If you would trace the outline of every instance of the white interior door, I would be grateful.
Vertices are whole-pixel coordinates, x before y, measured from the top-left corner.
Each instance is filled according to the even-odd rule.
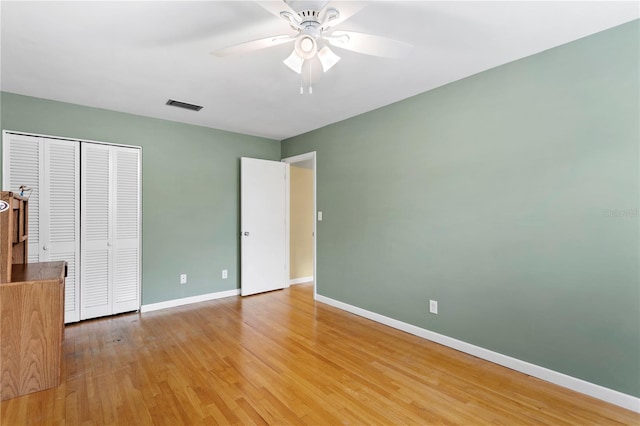
[[[112,226],[111,221],[112,216],[111,211],[113,204],[110,181],[112,176],[109,146],[96,144],[82,143],[81,176],[81,246],[81,319],[92,318],[112,314],[112,271],[113,273],[111,250],[112,243],[110,239]]]
[[[29,198],[28,232],[29,252],[28,260],[30,263],[62,260],[67,262],[68,269],[65,284],[65,323],[79,321],[79,243],[79,142],[16,134],[5,132],[3,139],[4,188],[18,193],[22,185],[31,189],[25,193]]]
[[[139,309],[140,303],[140,246],[141,152],[139,148],[108,145],[10,133],[5,131],[3,135],[3,188],[17,192],[22,184],[33,190],[25,194],[29,196],[29,262],[65,260],[69,266],[65,285],[65,323]]]
[[[28,263],[40,262],[40,187],[45,180],[41,165],[43,156],[42,141],[40,137],[13,134],[5,133],[3,139],[3,190],[19,193],[19,187],[24,185],[32,190],[29,195],[28,211]]]
[[[81,215],[82,237],[82,290],[81,318],[85,319],[140,309],[140,149],[89,143],[82,143],[82,211]]]
[[[287,195],[289,167],[288,163],[248,158],[241,158],[241,296],[284,288],[288,282],[288,261],[286,252],[287,218]]]
[[[74,141],[45,139],[44,148],[43,171],[46,178],[41,190],[40,227],[40,261],[66,261],[68,269],[65,281],[65,323],[79,321],[79,260],[80,252],[79,189],[79,144]]]
[[[111,147],[114,157],[115,163],[112,168],[114,173],[113,183],[114,187],[113,202],[113,235],[111,239],[113,243],[113,313],[120,313],[139,309],[140,305],[140,171],[140,150],[135,148]]]

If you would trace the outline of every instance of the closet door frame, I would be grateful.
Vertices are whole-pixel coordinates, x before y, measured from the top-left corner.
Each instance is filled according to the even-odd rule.
[[[81,215],[82,255],[83,274],[81,280],[81,293],[85,296],[81,306],[81,320],[136,310],[140,309],[141,295],[141,285],[140,274],[141,258],[140,247],[141,159],[140,150],[135,148],[103,144],[83,143],[81,147],[82,165],[81,169],[82,183],[81,194],[83,211]],[[129,215],[126,225],[135,227],[134,233],[123,231],[124,235],[120,232],[119,225],[125,225],[120,214],[125,212],[120,209],[120,195],[127,195],[125,190],[119,188],[119,172],[135,172],[136,176],[134,196],[136,200],[135,206],[137,215],[132,223]],[[128,156],[135,159],[134,166],[127,170],[127,161],[119,155]],[[96,193],[87,185],[102,185],[106,186],[105,190]],[[104,232],[93,233],[86,230],[92,226],[87,224],[90,220],[98,231],[104,226]],[[131,262],[131,256],[119,256],[124,252],[135,251],[135,262]],[[130,285],[121,286],[122,282],[136,284],[133,293]],[[137,277],[131,282],[132,269]],[[95,194],[102,194],[106,199],[101,199]],[[101,210],[100,205],[105,205],[107,210]],[[90,275],[92,280],[86,279]]]
[[[137,263],[138,267],[137,278],[137,306],[134,310],[139,310],[142,302],[142,243],[143,239],[142,220],[142,198],[143,194],[142,177],[142,173],[143,151],[141,146],[116,143],[52,135],[42,134],[7,129],[2,131],[3,142],[2,149],[2,187],[6,188],[8,184],[9,170],[8,165],[9,151],[6,143],[4,143],[9,134],[36,138],[40,138],[69,141],[78,143],[80,148],[82,143],[86,143],[136,149],[138,150],[138,203],[137,208],[138,232]],[[77,256],[80,261],[76,272],[79,282],[77,288],[80,294],[76,301],[79,304],[77,312],[78,317],[76,321],[81,319],[82,295],[80,289],[81,285],[82,267],[82,244],[80,244],[80,251]],[[82,173],[82,162],[80,159],[80,164],[77,176],[79,181]],[[80,204],[81,194],[81,190],[78,194],[78,204]],[[79,228],[80,226],[81,218],[79,214],[77,218]],[[79,240],[83,240],[81,234]]]

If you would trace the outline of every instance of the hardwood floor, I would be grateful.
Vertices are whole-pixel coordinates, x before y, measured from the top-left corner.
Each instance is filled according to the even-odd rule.
[[[243,298],[234,297],[141,314],[127,314],[68,326],[65,331],[62,385],[56,388],[1,402],[0,408],[1,425],[45,424],[76,425],[105,424],[137,425],[226,424],[309,424],[313,425],[418,424],[552,424],[640,424],[638,414],[559,387],[313,301],[311,285],[298,285],[286,290]]]

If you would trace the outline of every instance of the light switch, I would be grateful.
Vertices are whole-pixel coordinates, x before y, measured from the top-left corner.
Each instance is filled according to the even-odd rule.
[[[318,211],[318,221],[322,221],[323,219],[323,215],[322,211]]]

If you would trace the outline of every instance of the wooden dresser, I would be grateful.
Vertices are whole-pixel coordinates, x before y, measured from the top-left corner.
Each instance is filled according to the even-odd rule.
[[[22,200],[10,193],[1,192],[1,200],[10,203],[11,209],[0,213],[0,285],[0,401],[57,386],[60,382],[64,325],[64,281],[66,273],[66,262],[62,261],[54,262],[26,263],[27,253],[26,216],[26,200]],[[14,248],[20,253],[12,253]]]

